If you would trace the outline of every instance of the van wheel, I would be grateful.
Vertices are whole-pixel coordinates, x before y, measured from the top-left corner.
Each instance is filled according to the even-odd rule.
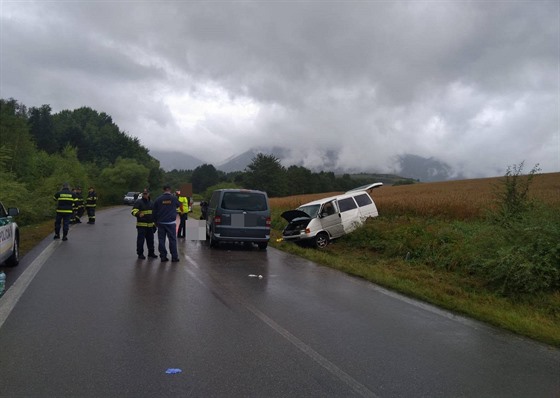
[[[314,246],[319,249],[323,249],[324,248],[328,245],[329,241],[329,239],[328,234],[324,232],[320,232],[315,236],[314,241]]]
[[[13,251],[12,249],[12,254],[6,261],[6,265],[7,265],[11,267],[16,266],[19,264],[19,240],[17,237],[14,242]]]
[[[212,249],[213,248],[217,247],[219,243],[214,237],[213,233],[211,232],[209,236],[209,245]]]
[[[268,245],[268,242],[260,242],[258,243],[257,244],[259,249],[262,250],[266,250]]]

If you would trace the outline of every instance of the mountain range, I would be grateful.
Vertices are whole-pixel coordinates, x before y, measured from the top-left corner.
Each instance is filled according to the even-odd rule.
[[[394,173],[405,178],[409,178],[425,182],[430,182],[461,178],[455,175],[451,166],[433,157],[427,158],[412,154],[406,154],[398,157],[400,169]],[[281,162],[289,156],[289,149],[279,147],[267,148],[253,148],[214,165],[216,169],[224,172],[243,171],[259,153],[275,156]],[[151,150],[150,155],[159,160],[161,166],[165,171],[178,170],[194,170],[199,166],[208,162],[202,160],[189,154],[175,151],[163,151]],[[316,172],[324,171],[339,174],[375,173],[375,170],[363,170],[335,168],[337,156],[336,151],[328,151],[326,160],[320,168],[311,171]],[[303,164],[295,164],[300,167]]]

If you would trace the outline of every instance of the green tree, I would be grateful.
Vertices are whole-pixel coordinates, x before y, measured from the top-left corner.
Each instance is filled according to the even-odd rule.
[[[100,175],[98,185],[98,192],[100,199],[107,203],[113,203],[120,202],[124,193],[128,191],[140,191],[148,185],[149,169],[145,166],[139,163],[134,159],[126,159],[118,158],[114,165],[103,169]]]
[[[140,144],[138,138],[132,137],[121,131],[117,125],[113,123],[112,118],[104,112],[100,113],[88,107],[83,107],[72,111],[66,110],[54,115],[54,134],[59,146],[68,144],[78,148],[78,158],[83,161],[96,163],[99,167],[104,168],[116,162],[117,157],[135,159],[142,164],[146,164],[154,160],[149,154],[148,150]]]
[[[267,155],[259,153],[246,168],[244,179],[244,185],[246,188],[262,190],[267,192],[270,197],[285,196],[288,190],[287,185],[287,176],[285,168],[280,163],[279,159],[272,155]]]
[[[526,211],[530,208],[531,202],[528,195],[530,187],[534,178],[540,170],[539,165],[535,165],[528,175],[523,176],[524,161],[518,165],[508,166],[505,176],[501,181],[501,186],[495,187],[495,196],[499,206],[497,219],[501,222],[507,224],[512,220],[520,217]]]
[[[315,192],[315,180],[313,177],[313,173],[308,169],[302,166],[298,166],[292,165],[287,168],[287,178],[288,190],[287,195],[293,195],[306,194],[310,193]]]
[[[314,175],[317,177],[317,192],[331,192],[336,190],[336,180],[334,172],[326,172],[322,171]]]
[[[60,148],[59,147],[54,132],[54,122],[51,113],[51,107],[48,105],[43,105],[39,108],[32,107],[29,112],[29,117],[28,121],[30,132],[34,139],[38,149],[43,150],[50,154],[58,152]]]
[[[193,191],[198,192],[203,192],[209,187],[218,183],[220,179],[218,172],[213,165],[209,164],[204,164],[199,166],[193,171],[192,176]]]
[[[15,178],[19,178],[30,173],[30,164],[36,152],[35,146],[30,135],[25,114],[25,108],[14,100],[0,100],[0,144],[4,149],[4,159],[3,166],[6,171],[15,173]]]

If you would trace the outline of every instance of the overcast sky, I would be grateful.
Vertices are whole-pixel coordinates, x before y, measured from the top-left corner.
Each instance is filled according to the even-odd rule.
[[[121,130],[141,141],[148,149],[182,151],[214,164],[255,147],[279,146],[293,148],[293,165],[302,159],[309,169],[319,164],[328,150],[339,150],[338,165],[380,172],[398,172],[397,156],[407,153],[442,160],[467,177],[503,175],[507,166],[525,161],[527,172],[538,162],[544,172],[560,172],[560,3],[556,1],[350,1],[209,1],[72,1],[0,1],[0,97],[13,98],[29,107],[49,104],[54,112],[86,106],[110,115]]]

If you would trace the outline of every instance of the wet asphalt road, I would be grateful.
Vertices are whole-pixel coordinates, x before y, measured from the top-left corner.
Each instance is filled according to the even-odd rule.
[[[230,245],[214,250],[199,241],[180,242],[180,263],[136,259],[134,220],[130,214],[130,207],[122,206],[99,212],[97,225],[80,224],[71,228],[68,242],[46,240],[14,269],[8,269],[9,290],[0,300],[0,397],[482,397],[560,397],[560,351],[448,313],[271,248],[266,251]],[[167,374],[167,369],[180,369],[181,373]]]

